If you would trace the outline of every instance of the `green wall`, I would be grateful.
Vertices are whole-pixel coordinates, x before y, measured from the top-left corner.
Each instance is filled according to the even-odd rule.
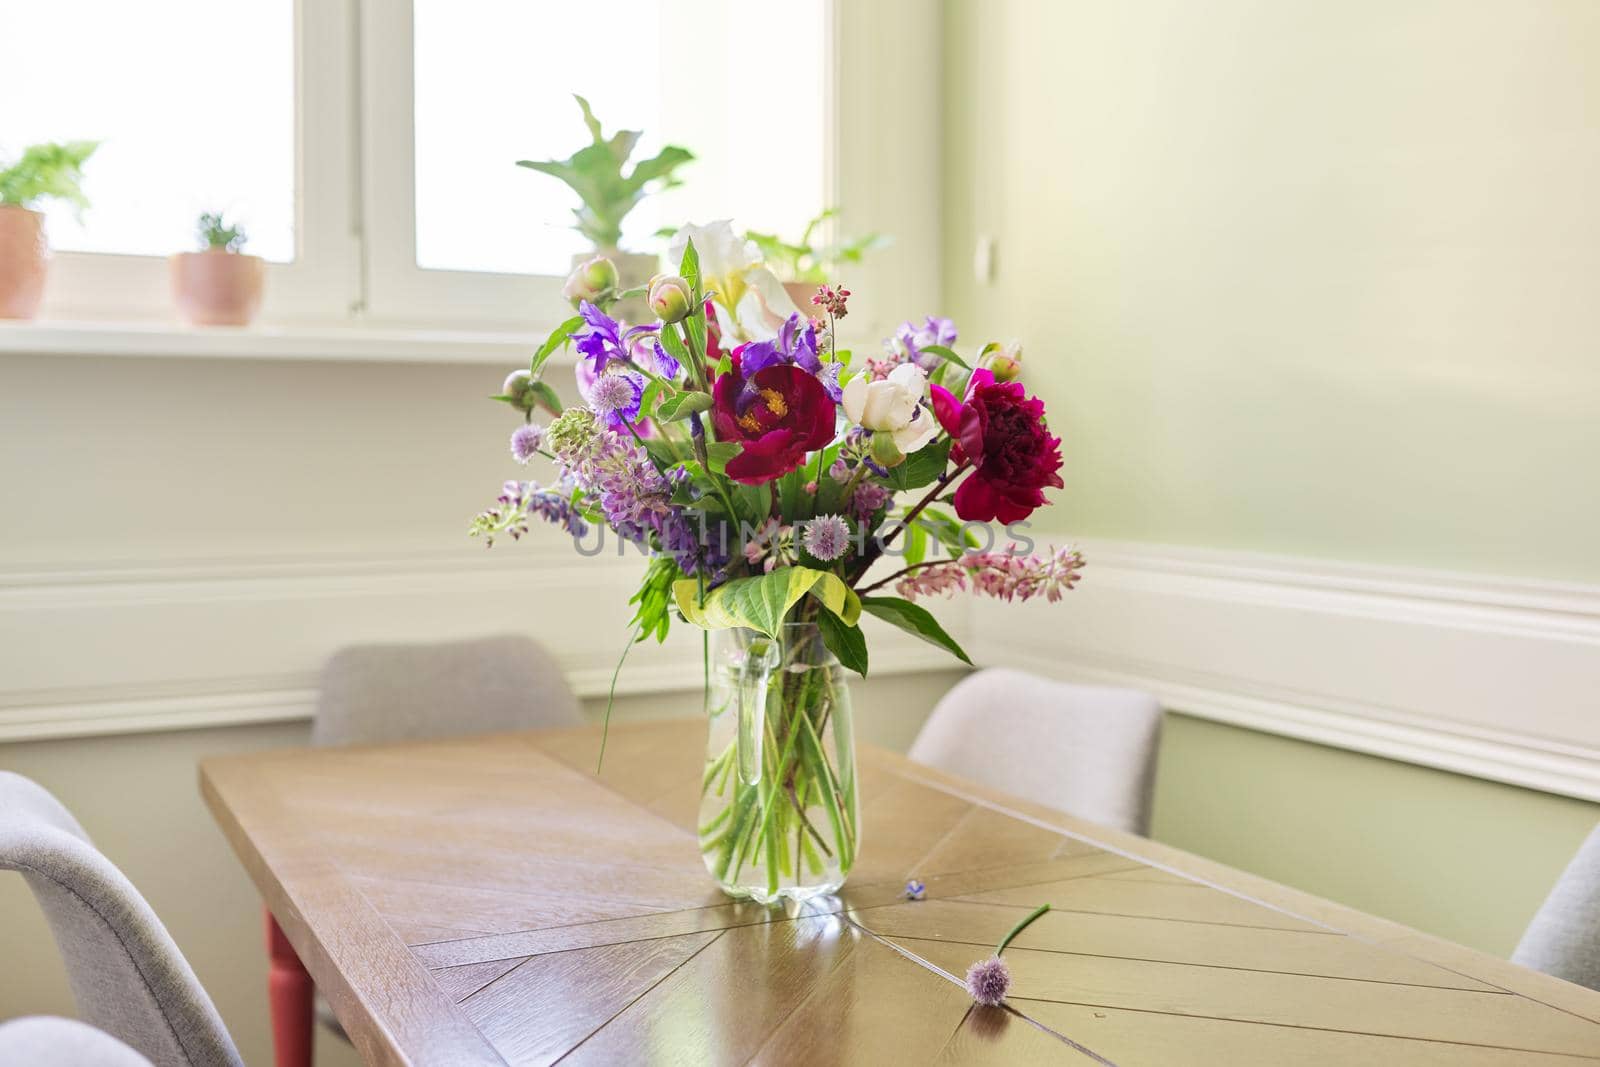
[[[1494,954],[1507,955],[1575,849],[1600,818],[1600,808],[1589,803],[1246,730],[1180,715],[1169,715],[1164,726],[1152,830],[1156,839],[1336,901]]]
[[[1067,487],[1049,522],[1077,535],[1583,582],[1600,581],[1599,419],[1600,145],[1592,120],[1600,89],[1600,5],[1590,0],[1212,0],[945,0],[943,311],[955,318],[968,345],[995,338],[1024,341],[1028,382],[1045,400],[1065,443]],[[1163,751],[1155,834],[1176,845],[1480,948],[1504,953],[1600,810],[1594,805],[1174,716]],[[981,237],[994,240],[994,276],[977,280],[973,253]]]

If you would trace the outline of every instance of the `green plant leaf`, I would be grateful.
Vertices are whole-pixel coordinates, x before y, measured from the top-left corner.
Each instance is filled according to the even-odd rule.
[[[709,410],[713,403],[713,398],[708,394],[696,391],[688,391],[674,394],[662,402],[657,412],[657,418],[667,422],[687,418],[692,414]]]
[[[554,414],[559,415],[563,409],[563,405],[554,389],[548,383],[541,381],[534,381],[527,384],[526,389],[539,397],[542,406]]]
[[[947,438],[933,442],[907,457],[903,463],[889,470],[888,480],[891,486],[898,491],[921,488],[931,484],[944,473],[948,463],[951,442]]]
[[[824,612],[818,616],[817,622],[824,644],[846,668],[854,671],[864,678],[868,672],[868,652],[865,637],[858,625],[847,625],[832,613]]]
[[[858,621],[862,607],[861,599],[835,574],[799,566],[779,567],[764,575],[732,580],[707,594],[704,603],[700,603],[698,582],[692,578],[676,581],[672,588],[680,611],[688,622],[709,630],[743,627],[757,630],[775,639],[789,611],[804,595],[811,594],[849,626]]]
[[[724,474],[728,462],[742,452],[742,446],[736,442],[721,442],[707,441],[706,446],[708,463],[712,472],[716,474]]]
[[[692,291],[698,291],[701,280],[700,276],[699,257],[692,238],[686,239],[685,248],[680,261],[679,274],[684,280]]]
[[[921,352],[935,355],[949,362],[966,369],[970,369],[969,365],[953,351],[946,346],[936,345],[921,346]]]
[[[581,316],[575,315],[559,324],[551,333],[535,354],[530,365],[530,372],[537,379],[544,364],[555,350],[566,342],[574,332],[585,324]]]
[[[909,601],[898,597],[866,597],[861,599],[862,610],[951,653],[963,662],[971,665],[971,660],[962,648],[940,625],[928,611]]]

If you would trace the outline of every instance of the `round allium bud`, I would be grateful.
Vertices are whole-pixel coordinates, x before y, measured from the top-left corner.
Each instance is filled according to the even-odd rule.
[[[850,528],[842,517],[830,514],[820,516],[805,522],[801,541],[806,551],[821,561],[831,562],[844,556],[850,549]]]
[[[658,274],[649,283],[646,302],[662,323],[676,323],[688,316],[692,306],[692,292],[684,279],[676,275]]]
[[[562,289],[562,296],[576,307],[584,301],[596,303],[614,294],[619,284],[618,271],[612,261],[602,256],[597,256],[582,263],[572,271]]]
[[[527,423],[515,430],[510,439],[510,451],[518,463],[526,464],[537,454],[543,443],[545,428],[533,423]]]
[[[973,963],[965,976],[965,983],[969,993],[977,1003],[987,1006],[998,1006],[1003,1002],[1010,986],[1011,978],[1008,966],[998,955]]]

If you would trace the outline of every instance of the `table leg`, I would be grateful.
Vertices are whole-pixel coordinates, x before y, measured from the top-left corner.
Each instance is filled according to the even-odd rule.
[[[267,947],[269,955],[269,1002],[275,1052],[275,1067],[311,1067],[312,1059],[314,986],[311,977],[272,914],[264,908]]]

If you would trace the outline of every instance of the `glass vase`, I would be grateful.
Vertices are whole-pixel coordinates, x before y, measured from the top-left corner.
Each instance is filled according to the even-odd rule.
[[[718,630],[712,637],[708,701],[708,741],[699,820],[699,839],[703,858],[713,878],[728,895],[768,904],[784,899],[802,900],[835,892],[843,885],[859,848],[858,798],[850,697],[842,666],[826,648],[815,623],[783,624],[777,641],[753,630]]]

